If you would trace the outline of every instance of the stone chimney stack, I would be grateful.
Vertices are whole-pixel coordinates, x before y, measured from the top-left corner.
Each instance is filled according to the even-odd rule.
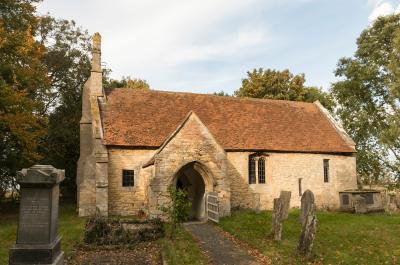
[[[91,92],[90,94],[94,96],[103,96],[102,78],[101,59],[101,36],[98,32],[93,35],[92,40],[92,60],[91,64],[92,70],[91,68],[90,87]]]

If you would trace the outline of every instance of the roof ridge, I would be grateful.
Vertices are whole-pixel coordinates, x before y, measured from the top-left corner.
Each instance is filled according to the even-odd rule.
[[[154,93],[173,94],[192,95],[196,95],[210,97],[217,97],[221,99],[243,101],[248,101],[269,102],[285,102],[291,104],[304,105],[315,104],[312,102],[299,101],[289,100],[280,99],[260,98],[245,97],[227,96],[222,96],[211,94],[202,93],[188,92],[176,91],[158,90],[154,89],[148,90],[125,88],[121,87],[123,88],[118,88],[112,89],[111,93],[116,90],[130,90],[135,93],[141,92],[142,93]]]

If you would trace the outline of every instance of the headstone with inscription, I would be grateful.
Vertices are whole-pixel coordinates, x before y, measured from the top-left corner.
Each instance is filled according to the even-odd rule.
[[[64,254],[61,250],[61,238],[58,234],[58,216],[59,194],[59,184],[64,178],[64,170],[60,170],[48,165],[36,165],[28,169],[24,169],[17,174],[17,181],[20,186],[21,197],[20,202],[19,216],[16,245],[10,249],[9,256],[9,265],[23,264],[25,265],[32,264],[38,264],[59,265],[63,264],[63,258]]]

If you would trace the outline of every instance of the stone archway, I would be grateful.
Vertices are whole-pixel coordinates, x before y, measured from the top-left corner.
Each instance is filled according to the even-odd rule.
[[[188,194],[188,198],[191,203],[191,208],[189,212],[189,218],[192,220],[203,220],[206,218],[205,207],[205,194],[213,190],[212,178],[207,172],[203,165],[198,162],[190,162],[182,167],[178,170],[174,177],[174,183],[175,187],[181,189],[185,190]]]

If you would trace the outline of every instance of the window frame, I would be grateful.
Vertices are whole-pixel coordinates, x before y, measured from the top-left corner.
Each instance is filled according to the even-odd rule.
[[[255,157],[251,157],[253,156],[249,157],[248,168],[248,183],[251,184],[256,184],[257,179],[256,176],[256,161]]]
[[[123,169],[122,172],[122,187],[127,188],[134,187],[135,185],[135,170],[129,169]],[[127,179],[128,178],[130,179]]]
[[[323,173],[324,183],[329,183],[330,181],[330,176],[329,172],[330,166],[329,164],[330,160],[328,159],[323,159]]]
[[[266,159],[264,157],[260,157],[258,160],[258,183],[260,184],[264,184],[266,183],[265,172],[265,165]]]

